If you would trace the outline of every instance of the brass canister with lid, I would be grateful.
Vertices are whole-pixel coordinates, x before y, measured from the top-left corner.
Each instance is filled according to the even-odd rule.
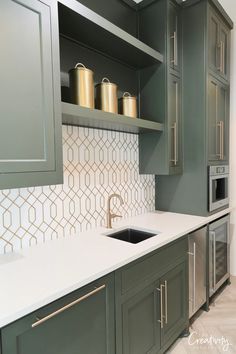
[[[77,104],[81,106],[93,109],[94,107],[94,86],[93,71],[87,68],[81,63],[77,63],[75,67],[69,71],[70,91],[71,99],[72,103]]]
[[[133,118],[137,118],[137,97],[132,95],[128,92],[125,92],[120,100],[121,113],[124,115],[129,116]]]
[[[118,97],[117,93],[118,89],[116,84],[110,82],[110,80],[106,78],[103,78],[101,83],[96,86],[96,106],[97,108],[107,112],[114,113],[118,113]]]

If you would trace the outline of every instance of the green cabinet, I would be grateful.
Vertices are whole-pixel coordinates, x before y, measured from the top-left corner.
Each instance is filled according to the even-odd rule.
[[[212,72],[214,74],[227,81],[229,81],[230,67],[230,29],[221,18],[219,13],[218,15],[215,10],[209,5],[209,10],[208,8],[209,14],[208,25],[209,29],[208,30],[208,52],[209,68]]]
[[[187,267],[185,262],[182,262],[174,267],[160,279],[160,291],[163,291],[162,295],[162,299],[163,327],[161,331],[161,342],[162,346],[166,345],[169,342],[179,329],[180,333],[183,327],[186,323],[186,319],[188,315],[188,307],[185,305],[188,301],[186,290],[186,285]]]
[[[206,1],[192,1],[186,3],[182,10],[183,37],[182,93],[183,97],[182,104],[183,117],[182,121],[183,127],[183,174],[176,176],[165,176],[157,175],[156,180],[156,209],[167,211],[205,216],[210,215],[208,195],[208,175],[209,165],[227,165],[229,161],[229,95],[230,91],[229,80],[229,70],[230,34],[233,24],[217,0],[210,0]]]
[[[180,64],[181,66],[181,39],[182,34],[181,31],[181,23],[180,10],[175,3],[169,1],[169,4],[166,6],[169,6],[168,11],[168,25],[169,47],[169,53],[168,57],[170,67],[174,70],[178,71],[178,73],[181,69]]]
[[[153,134],[147,133],[142,134],[139,139],[140,173],[146,174],[165,175],[170,175],[181,174],[183,169],[182,146],[182,8],[174,1],[161,0],[152,3],[148,8],[146,19],[141,18],[140,29],[140,33],[145,36],[145,30],[152,34],[152,42],[153,46],[157,46],[164,55],[164,63],[157,68],[154,67],[141,71],[140,75],[141,93],[141,115],[146,116],[150,116],[153,120],[159,117],[160,122],[163,123],[165,128],[163,134],[157,133]]]
[[[229,163],[229,148],[228,144],[229,140],[229,87],[223,84],[212,76],[209,76],[208,85],[208,157],[209,165],[217,161],[224,163]]]
[[[1,354],[89,354],[93,353],[100,354],[152,354],[163,353],[178,337],[188,326],[188,237],[185,236],[141,258],[94,282],[61,298],[50,304],[2,328],[1,333],[0,350]]]
[[[112,274],[97,281],[21,319],[7,326],[1,330],[2,342],[2,354],[79,354],[77,353],[89,354],[93,353],[100,354],[115,354],[114,333],[114,276]]]
[[[61,183],[63,182],[62,166],[61,114],[60,109],[60,74],[59,65],[57,4],[47,0],[40,1],[36,0],[2,0],[0,6],[0,19],[2,30],[0,34],[1,50],[1,59],[0,76],[1,80],[0,95],[1,99],[0,112],[1,127],[0,134],[0,189]]]
[[[116,346],[117,354],[152,354],[163,353],[188,326],[188,269],[187,246],[187,238],[183,238],[157,251],[152,254],[132,263],[116,272]]]

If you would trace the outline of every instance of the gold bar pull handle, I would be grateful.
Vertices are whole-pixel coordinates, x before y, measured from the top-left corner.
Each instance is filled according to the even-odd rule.
[[[177,31],[174,31],[173,35],[169,38],[173,39],[173,59],[171,59],[171,63],[175,65],[176,67],[178,64],[178,55],[177,40]]]
[[[221,40],[222,45],[221,43],[222,51],[222,64],[221,71],[224,75],[225,73],[225,43],[222,41]]]
[[[217,68],[218,71],[222,72],[222,68],[223,62],[222,64],[223,60],[223,56],[222,53],[223,43],[221,40],[219,44],[218,43],[218,48],[220,56],[220,60],[219,65]]]
[[[163,311],[163,294],[162,290],[165,286],[162,284],[161,283],[160,288],[156,288],[158,289],[156,290],[160,292],[160,320],[157,321],[160,323],[161,328],[162,330],[164,326],[163,319],[164,318]]]
[[[165,292],[165,322],[167,325],[168,321],[168,284],[166,280],[165,280],[164,284]]]
[[[177,165],[177,122],[176,122],[172,125],[171,129],[173,129],[173,138],[174,154],[173,159],[171,159],[171,163],[172,162],[175,164],[173,165]]]
[[[219,145],[217,143],[217,146],[219,146],[219,151],[218,149],[216,149],[220,152],[219,153],[217,152],[216,154],[221,161],[222,157],[222,126],[221,121],[217,123],[217,128],[219,128]]]
[[[74,301],[68,304],[52,313],[40,319],[39,318],[35,318],[38,320],[32,324],[32,328],[34,328],[38,326],[52,318],[67,310],[68,309],[81,302],[93,295],[106,288],[106,286],[105,284],[101,286],[97,288],[96,288],[90,292],[81,297]]]
[[[224,160],[224,121],[221,121],[221,160]]]

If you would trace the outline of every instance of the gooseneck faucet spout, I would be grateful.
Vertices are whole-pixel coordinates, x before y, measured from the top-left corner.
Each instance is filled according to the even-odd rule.
[[[120,215],[118,215],[111,212],[111,199],[113,198],[117,198],[121,201],[120,202],[122,206],[124,203],[123,199],[122,198],[119,194],[113,193],[115,194],[111,194],[108,199],[107,206],[107,223],[106,227],[108,228],[112,228],[112,219],[118,217],[123,217]]]

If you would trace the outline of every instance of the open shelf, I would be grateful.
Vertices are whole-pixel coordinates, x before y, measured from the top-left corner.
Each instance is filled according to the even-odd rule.
[[[60,34],[66,37],[74,40],[88,47],[121,62],[138,69],[163,62],[163,55],[138,39],[131,35],[80,3],[75,0],[60,0],[59,7],[59,20]]]
[[[68,103],[62,102],[62,123],[66,125],[73,125],[92,128],[108,130],[124,132],[133,133],[140,133],[150,131],[154,131],[158,132],[163,131],[164,128],[163,124],[159,123],[138,118],[133,118],[118,114],[108,113],[100,110],[94,109],[85,108],[80,106]]]

